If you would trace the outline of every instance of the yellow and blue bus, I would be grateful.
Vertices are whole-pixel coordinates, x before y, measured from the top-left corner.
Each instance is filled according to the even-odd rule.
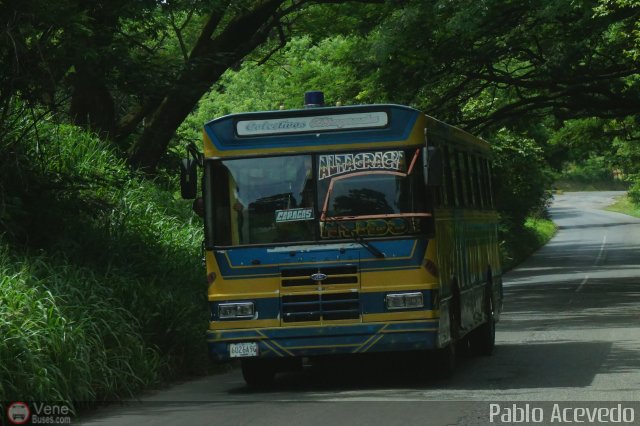
[[[204,133],[202,192],[208,293],[211,314],[207,338],[210,353],[216,361],[241,360],[244,378],[249,385],[268,384],[279,370],[305,358],[393,351],[434,351],[442,372],[451,372],[455,362],[455,348],[462,342],[484,355],[493,352],[496,325],[502,305],[502,286],[497,233],[497,219],[492,192],[490,152],[487,142],[406,106],[384,104],[324,107],[322,92],[307,92],[307,105],[304,109],[231,114],[206,123]],[[197,192],[193,159],[183,161],[183,197],[193,198]]]

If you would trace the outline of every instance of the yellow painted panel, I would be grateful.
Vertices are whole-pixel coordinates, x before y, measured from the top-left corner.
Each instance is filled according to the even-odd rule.
[[[435,289],[439,288],[439,283],[430,283],[428,284],[420,283],[418,284],[394,285],[382,285],[374,287],[370,286],[360,292],[363,293],[388,292],[401,291],[418,291]]]
[[[209,327],[210,330],[239,329],[255,329],[259,328],[280,327],[280,319],[266,319],[264,320],[249,320],[227,321],[222,321],[210,322]]]
[[[363,314],[362,317],[363,322],[375,322],[398,321],[406,320],[429,319],[438,318],[439,314],[438,311],[406,311],[402,312],[393,312],[385,313],[367,314]]]
[[[271,292],[261,293],[252,291],[242,292],[235,291],[233,292],[211,293],[208,296],[208,301],[212,302],[224,300],[236,300],[240,301],[250,299],[255,299],[272,298],[280,296],[278,292]]]
[[[390,270],[370,272],[361,272],[361,285],[362,291],[367,291],[368,288],[377,287],[395,288],[398,285],[409,285],[418,286],[422,284],[423,288],[428,281],[434,282],[434,280],[429,277],[426,270],[423,268],[416,268],[414,269]]]

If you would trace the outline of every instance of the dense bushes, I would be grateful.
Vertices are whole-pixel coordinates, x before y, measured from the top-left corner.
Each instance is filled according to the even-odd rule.
[[[551,185],[551,175],[544,160],[542,149],[532,140],[514,134],[502,128],[490,138],[494,161],[494,174],[493,179],[495,195],[503,224],[508,230],[522,228],[528,216],[543,216],[551,196],[549,189]]]
[[[41,120],[38,124],[24,120],[16,124],[25,126],[12,139],[5,134],[0,171],[0,223],[2,230],[0,248],[0,400],[15,399],[92,401],[118,398],[177,374],[200,371],[207,365],[204,332],[207,323],[206,284],[200,259],[201,225],[185,202],[177,200],[174,177],[169,174],[154,181],[140,178],[130,172],[122,161],[110,151],[108,144],[75,127]]]
[[[630,188],[628,192],[629,197],[636,205],[640,206],[640,178],[637,178],[635,182]]]

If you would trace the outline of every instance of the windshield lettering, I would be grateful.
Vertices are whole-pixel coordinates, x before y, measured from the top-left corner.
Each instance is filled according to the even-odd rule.
[[[339,225],[335,222],[326,222],[322,224],[322,238],[347,238],[351,237],[355,234],[364,237],[373,237],[396,236],[420,232],[420,221],[412,218],[408,219],[404,218],[393,218],[388,220],[382,219],[343,221]]]
[[[337,175],[359,171],[372,170],[387,170],[400,171],[405,169],[405,155],[404,151],[387,151],[385,152],[372,152],[341,154],[320,155],[319,160],[319,180],[326,179]]]
[[[211,221],[216,246],[234,246],[323,241],[334,239],[355,239],[377,257],[385,256],[364,238],[387,238],[430,233],[431,221],[422,172],[421,158],[415,148],[403,150],[360,151],[349,153],[323,153],[215,160],[210,163],[213,206]]]

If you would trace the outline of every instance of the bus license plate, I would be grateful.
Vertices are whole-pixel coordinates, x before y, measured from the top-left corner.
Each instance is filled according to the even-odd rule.
[[[229,344],[229,353],[231,358],[248,357],[254,357],[258,356],[258,346],[257,342],[247,342],[243,343],[233,343]]]

